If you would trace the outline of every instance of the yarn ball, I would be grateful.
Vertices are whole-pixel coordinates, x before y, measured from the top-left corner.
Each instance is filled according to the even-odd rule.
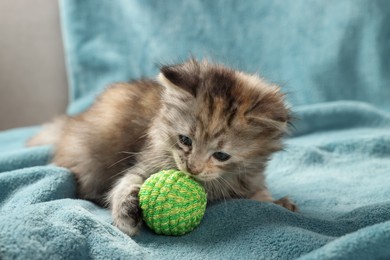
[[[206,207],[207,197],[206,193],[202,185],[186,174],[177,170],[165,170],[157,173],[148,178],[141,187],[139,193],[139,200],[143,218],[148,227],[158,234],[169,235],[183,235],[190,232],[199,225],[204,215]]]

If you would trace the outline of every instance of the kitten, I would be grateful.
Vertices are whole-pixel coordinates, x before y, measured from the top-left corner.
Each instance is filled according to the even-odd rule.
[[[140,186],[150,175],[164,169],[176,168],[186,172],[204,185],[210,201],[226,198],[250,198],[260,201],[273,202],[294,211],[298,208],[285,197],[274,202],[265,185],[263,173],[270,155],[282,148],[281,137],[286,131],[289,118],[289,109],[285,106],[284,97],[277,86],[269,84],[257,76],[247,74],[205,61],[199,62],[193,59],[182,64],[162,67],[157,81],[145,80],[114,84],[103,93],[88,111],[72,117],[64,116],[45,126],[43,131],[29,141],[29,145],[55,143],[55,152],[53,161],[56,165],[68,168],[75,174],[78,185],[78,197],[104,205],[106,199],[111,209],[114,222],[119,229],[131,236],[138,232],[141,221],[141,214],[138,203],[138,194]]]

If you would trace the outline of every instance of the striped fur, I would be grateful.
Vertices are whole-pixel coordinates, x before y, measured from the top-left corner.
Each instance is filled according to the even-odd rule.
[[[191,59],[185,63],[162,67],[157,81],[146,80],[115,84],[106,90],[89,110],[75,117],[62,117],[46,127],[47,131],[38,135],[29,141],[34,145],[51,140],[55,142],[56,148],[53,163],[68,168],[76,175],[79,196],[103,204],[105,197],[111,208],[115,224],[123,231],[130,235],[134,235],[138,231],[139,223],[138,191],[144,180],[154,173],[165,169],[176,168],[187,172],[203,184],[210,200],[239,197],[267,201],[273,201],[265,186],[263,173],[270,155],[282,148],[281,138],[286,131],[290,115],[284,101],[284,97],[277,86],[267,83],[256,75],[251,75],[208,62]],[[216,152],[224,152],[231,156],[227,161],[219,161],[212,156]],[[275,202],[292,210],[296,209],[295,205],[284,198]],[[191,146],[184,145],[179,139],[180,134],[188,137],[193,141]]]
[[[250,197],[258,191],[265,188],[263,174],[267,161],[272,153],[282,148],[281,137],[286,131],[290,116],[289,109],[285,106],[284,97],[277,86],[267,83],[256,75],[250,75],[204,61],[200,62],[191,60],[186,63],[162,68],[159,80],[165,87],[162,112],[155,121],[155,127],[164,125],[164,131],[156,131],[150,136],[156,143],[170,141],[165,145],[176,148],[171,151],[175,160],[176,165],[182,170],[192,173],[195,167],[197,173],[194,177],[203,182],[208,190],[210,199],[219,199],[225,197]],[[219,162],[210,155],[217,151],[222,151],[232,155],[231,159],[225,162]],[[180,134],[190,137],[194,142],[191,149],[180,144],[176,138]]]

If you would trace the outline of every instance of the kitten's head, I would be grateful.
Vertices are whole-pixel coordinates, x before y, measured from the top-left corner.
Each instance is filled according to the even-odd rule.
[[[220,178],[249,173],[261,173],[270,154],[281,149],[281,136],[285,132],[289,118],[289,111],[285,105],[283,97],[277,86],[268,84],[257,76],[243,73],[204,61],[200,62],[193,59],[181,64],[162,67],[158,79],[165,88],[163,95],[163,108],[155,126],[157,138],[163,145],[165,150],[172,154],[176,164],[179,169],[187,172],[199,180],[205,182]]]

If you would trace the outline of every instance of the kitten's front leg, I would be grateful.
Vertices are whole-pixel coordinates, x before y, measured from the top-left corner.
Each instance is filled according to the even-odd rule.
[[[117,183],[112,190],[110,196],[110,206],[112,211],[112,215],[114,223],[119,229],[130,236],[133,236],[137,234],[141,225],[141,211],[139,206],[139,202],[138,195],[140,188],[144,180],[138,169],[132,169],[127,172]]]
[[[264,189],[255,193],[251,198],[252,199],[257,201],[266,202],[272,202],[285,208],[293,212],[299,211],[297,205],[293,202],[287,197],[284,197],[280,199],[276,200],[275,201],[269,193],[268,190]]]

